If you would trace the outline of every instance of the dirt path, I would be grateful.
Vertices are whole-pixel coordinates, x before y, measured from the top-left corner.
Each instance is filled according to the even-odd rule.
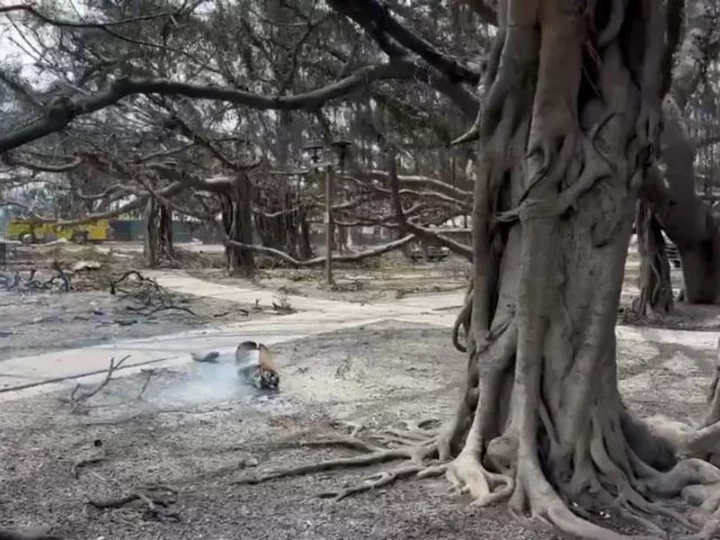
[[[430,315],[429,322],[450,325],[454,315],[446,309],[459,309],[462,298],[457,293],[408,298],[389,304],[360,305],[327,300],[323,301],[301,297],[291,298],[293,305],[308,310],[277,317],[262,317],[230,324],[206,326],[201,329],[143,339],[115,340],[110,344],[96,345],[88,348],[70,349],[8,359],[0,365],[0,400],[13,399],[17,396],[27,396],[49,391],[72,388],[78,382],[89,383],[101,380],[111,358],[119,359],[129,357],[116,376],[130,375],[149,367],[155,368],[177,366],[191,363],[191,353],[195,352],[203,354],[212,350],[231,355],[238,343],[245,340],[259,341],[269,345],[285,342],[311,335],[364,325],[393,317],[413,314],[417,316]],[[178,272],[147,273],[168,292],[185,297],[190,293],[209,303],[234,303],[261,314],[278,309],[275,298],[270,291],[240,288],[205,282]],[[433,315],[438,312],[439,322]]]

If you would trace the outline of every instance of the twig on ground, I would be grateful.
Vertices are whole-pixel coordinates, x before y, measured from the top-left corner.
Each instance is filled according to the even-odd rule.
[[[126,309],[134,313],[148,317],[165,310],[181,310],[197,318],[196,313],[190,308],[178,305],[173,294],[160,285],[153,279],[145,277],[136,270],[127,271],[117,279],[110,281],[110,295],[116,295],[120,293],[125,297],[138,302],[141,306],[127,306]],[[127,287],[121,288],[120,284],[132,284],[134,288]],[[129,277],[135,277],[133,281],[129,281]]]
[[[141,372],[146,375],[146,379],[139,393],[137,398],[139,401],[142,397],[149,384],[152,377],[158,373],[157,369],[151,368],[146,369],[142,369]]]
[[[71,283],[69,277],[65,273],[62,268],[59,262],[55,260],[52,264],[53,269],[58,272],[59,276],[55,276],[59,277],[63,282],[63,287],[66,292],[70,291],[71,287]],[[54,277],[49,280],[49,284],[51,287],[53,282],[55,278]]]
[[[94,396],[102,390],[110,381],[114,372],[121,367],[126,360],[130,358],[130,354],[126,356],[116,363],[114,357],[110,359],[110,364],[104,380],[94,389],[78,395],[78,392],[82,386],[79,382],[70,395],[70,402],[72,405],[71,413],[75,413],[86,401]]]
[[[219,318],[224,317],[231,314],[237,313],[241,313],[246,316],[250,316],[250,311],[244,308],[238,307],[232,309],[218,313],[217,313],[212,316],[215,318]]]
[[[144,315],[149,316],[161,311],[174,309],[184,311],[195,317],[198,315],[189,308],[183,306],[169,305],[165,305],[163,306],[158,306],[148,312],[144,313]]]
[[[79,478],[79,469],[88,465],[95,464],[103,462],[107,460],[107,456],[103,453],[101,454],[86,458],[82,458],[75,461],[71,468],[71,473],[75,478]]]

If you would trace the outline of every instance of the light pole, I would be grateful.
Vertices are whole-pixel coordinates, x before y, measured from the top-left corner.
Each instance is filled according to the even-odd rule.
[[[326,234],[326,280],[329,286],[333,284],[332,247],[334,232],[334,226],[332,210],[334,190],[334,170],[332,161],[320,162],[320,154],[324,147],[323,142],[313,142],[303,148],[309,152],[313,168],[320,169],[326,166],[325,185],[325,207],[324,219]],[[343,174],[347,153],[351,143],[343,140],[337,140],[330,144],[337,154],[341,173]]]
[[[320,142],[316,142],[308,144],[304,147],[310,154],[310,159],[315,169],[320,169],[326,165],[325,188],[325,207],[324,220],[326,232],[326,280],[329,286],[333,284],[332,265],[332,238],[333,234],[332,211],[332,196],[333,192],[332,179],[332,162],[320,163],[320,154],[325,146]]]

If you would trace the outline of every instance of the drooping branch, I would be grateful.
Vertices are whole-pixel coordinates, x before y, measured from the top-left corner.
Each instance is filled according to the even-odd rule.
[[[79,167],[82,163],[82,158],[79,156],[75,156],[71,162],[62,164],[51,164],[32,161],[16,156],[9,152],[6,153],[0,154],[0,158],[6,165],[14,167],[22,167],[33,171],[44,172],[65,172]]]
[[[0,137],[0,154],[63,129],[78,117],[99,111],[116,103],[126,97],[137,94],[179,95],[197,99],[219,100],[260,110],[288,110],[315,109],[331,101],[343,98],[374,81],[394,79],[413,79],[419,77],[431,77],[427,69],[411,61],[400,60],[387,63],[363,67],[344,79],[310,92],[284,97],[271,97],[226,87],[177,82],[165,79],[147,79],[125,78],[116,81],[103,91],[89,97],[67,98],[58,98],[52,101],[45,115],[26,126]]]
[[[142,192],[135,195],[134,199],[115,208],[102,212],[88,214],[82,217],[70,219],[59,219],[38,215],[27,205],[18,201],[4,199],[0,199],[0,206],[16,206],[25,210],[28,214],[28,219],[33,222],[39,224],[44,223],[55,224],[61,226],[71,226],[93,221],[104,219],[110,219],[132,211],[137,210],[145,206],[150,195],[148,192]],[[175,182],[157,192],[166,198],[175,196],[187,188],[186,184],[179,182]]]
[[[413,234],[424,241],[434,243],[448,248],[453,252],[466,258],[472,261],[472,249],[443,235],[416,225],[407,219],[400,196],[399,183],[396,160],[394,154],[391,153],[389,165],[389,174],[392,206],[395,214],[395,218],[400,228],[401,232]]]
[[[456,60],[440,52],[430,43],[398,22],[380,0],[331,0],[331,6],[361,23],[364,18],[370,19],[374,28],[379,31],[388,34],[400,44],[419,56],[431,66],[445,75],[451,83],[465,82],[476,86],[480,79],[480,73],[461,64]]]
[[[322,256],[306,260],[298,260],[279,250],[263,246],[245,244],[238,242],[232,241],[225,237],[224,242],[228,245],[235,246],[242,249],[273,256],[296,268],[313,267],[318,267],[325,264],[326,257]],[[376,257],[399,249],[410,242],[416,237],[413,233],[402,238],[378,247],[348,255],[333,256],[331,261],[341,263],[356,263],[367,258]]]
[[[179,12],[164,12],[160,13],[128,18],[115,21],[100,22],[80,21],[72,21],[54,18],[43,13],[30,4],[11,4],[13,5],[0,6],[0,14],[9,14],[15,12],[24,12],[49,25],[68,28],[89,28],[104,29],[110,27],[115,27],[167,17],[177,16]]]
[[[458,199],[467,201],[472,195],[472,191],[466,190],[438,179],[430,177],[417,175],[398,175],[397,178],[400,184],[413,184],[427,186],[450,193],[454,197]],[[379,179],[385,182],[389,181],[389,172],[378,170],[371,170],[357,175],[369,179]]]

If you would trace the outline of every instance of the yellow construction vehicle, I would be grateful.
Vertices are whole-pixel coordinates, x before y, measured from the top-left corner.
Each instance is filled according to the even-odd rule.
[[[7,233],[10,240],[18,240],[25,244],[42,243],[62,238],[78,244],[84,244],[88,242],[100,242],[110,239],[110,225],[108,220],[99,220],[73,225],[59,225],[51,223],[40,223],[26,219],[13,219],[9,222]]]

